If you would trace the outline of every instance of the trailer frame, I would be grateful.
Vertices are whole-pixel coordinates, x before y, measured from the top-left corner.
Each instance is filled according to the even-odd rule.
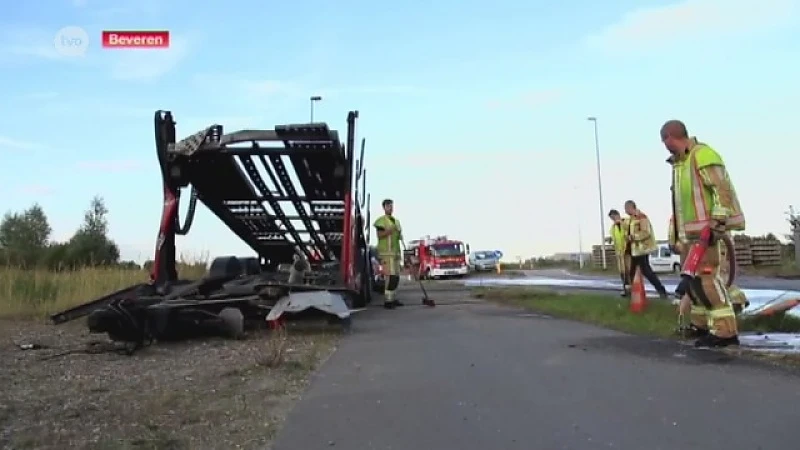
[[[338,133],[323,122],[280,125],[268,130],[241,130],[226,134],[222,125],[213,124],[177,142],[175,119],[171,111],[157,110],[154,120],[156,150],[163,184],[163,204],[150,281],[121,290],[51,316],[52,323],[61,324],[87,315],[90,332],[107,333],[114,340],[130,343],[134,349],[152,341],[182,335],[178,330],[216,323],[223,329],[239,329],[250,320],[263,321],[270,312],[271,325],[280,324],[287,314],[272,310],[278,305],[285,305],[294,292],[325,292],[325,300],[313,301],[324,296],[303,295],[299,310],[296,299],[292,311],[318,311],[349,326],[351,312],[365,307],[372,299],[372,265],[369,258],[369,217],[364,160],[365,142],[362,138],[358,158],[355,147],[358,111],[348,112],[346,141],[340,142]],[[207,275],[198,280],[180,279],[176,257],[176,238],[189,233],[199,201],[255,252],[253,257],[220,256],[211,263]],[[181,195],[190,188],[185,224],[180,225],[179,210]]]

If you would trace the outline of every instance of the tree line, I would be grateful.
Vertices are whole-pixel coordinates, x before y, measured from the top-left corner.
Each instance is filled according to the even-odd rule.
[[[6,212],[0,223],[0,266],[28,269],[71,270],[87,267],[116,267],[134,270],[149,269],[152,265],[152,261],[147,261],[141,266],[134,261],[121,261],[119,247],[108,235],[108,210],[102,197],[96,195],[91,201],[89,208],[85,211],[83,221],[71,238],[64,242],[52,241],[52,229],[43,208],[37,203],[22,212]],[[790,207],[787,219],[791,233],[784,235],[788,242],[784,251],[786,256],[794,257],[795,236],[800,235],[800,214]],[[550,260],[540,258],[534,261],[526,260],[526,264],[532,263],[539,266],[553,264]]]
[[[120,251],[118,246],[108,235],[108,210],[102,197],[95,195],[84,215],[83,222],[70,239],[63,242],[52,241],[52,229],[43,208],[37,203],[22,212],[6,212],[0,223],[0,266],[28,269],[71,270],[87,267],[112,266],[137,270],[143,268],[134,261],[120,261]]]

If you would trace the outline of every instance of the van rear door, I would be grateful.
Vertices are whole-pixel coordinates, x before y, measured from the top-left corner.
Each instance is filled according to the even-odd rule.
[[[668,245],[664,244],[659,244],[658,249],[651,254],[650,261],[652,269],[657,272],[668,272],[672,270],[672,255]]]

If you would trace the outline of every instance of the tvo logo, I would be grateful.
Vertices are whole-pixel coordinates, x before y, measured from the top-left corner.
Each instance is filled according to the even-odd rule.
[[[89,44],[89,38],[88,34],[83,28],[75,26],[69,26],[61,29],[57,32],[54,38],[54,46],[57,53],[63,56],[83,56],[87,51]]]

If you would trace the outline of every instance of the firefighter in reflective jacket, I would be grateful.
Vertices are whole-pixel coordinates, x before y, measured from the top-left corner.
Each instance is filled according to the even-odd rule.
[[[628,274],[630,270],[630,255],[628,243],[629,219],[622,217],[618,210],[612,209],[607,216],[612,220],[613,224],[611,228],[611,239],[614,246],[617,266],[623,287],[621,295],[626,297],[629,293],[629,289],[630,283]]]
[[[385,273],[388,277],[385,287],[385,295],[384,308],[391,309],[404,305],[395,298],[396,291],[399,281],[402,252],[401,248],[402,230],[400,223],[393,215],[393,200],[387,199],[382,202],[382,206],[384,210],[384,215],[380,217],[374,222],[374,226],[377,231],[378,239],[377,251],[379,260],[384,269]]]
[[[693,245],[697,244],[703,231],[709,228],[718,234],[745,229],[745,220],[734,188],[721,157],[715,150],[693,137],[689,137],[686,127],[681,121],[671,120],[663,125],[660,132],[662,142],[672,155],[668,161],[672,166],[673,178],[672,187],[673,224],[671,228],[675,236],[671,239],[681,250],[682,260],[686,258]],[[698,338],[694,345],[702,347],[712,347],[738,345],[738,329],[730,292],[721,276],[722,243],[718,239],[706,251],[696,271],[696,277],[688,292],[691,302],[692,327],[691,334]]]

